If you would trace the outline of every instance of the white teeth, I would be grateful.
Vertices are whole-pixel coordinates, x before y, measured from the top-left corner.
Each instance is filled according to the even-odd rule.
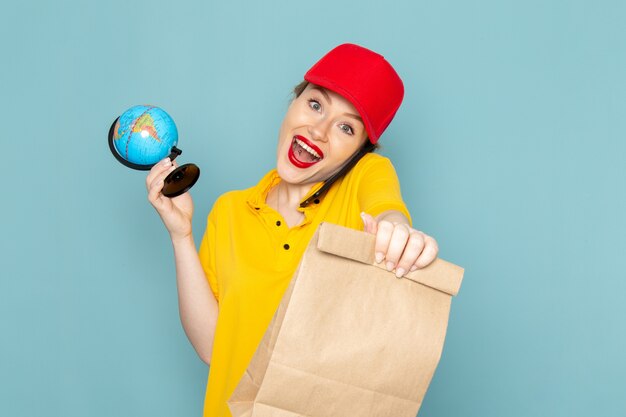
[[[295,141],[304,149],[316,158],[319,159],[321,158],[319,154],[313,149],[302,141],[296,138]]]

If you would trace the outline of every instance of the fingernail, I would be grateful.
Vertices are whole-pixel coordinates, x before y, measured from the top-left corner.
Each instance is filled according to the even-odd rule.
[[[397,278],[398,278],[402,277],[405,273],[405,270],[403,268],[399,268],[397,269],[395,274]]]
[[[167,158],[163,161],[163,165],[165,166],[169,166],[171,163],[171,161],[169,157]]]
[[[410,268],[410,272],[412,272],[418,269],[416,265],[414,265]]]
[[[394,267],[395,266],[393,262],[390,261],[386,263],[386,267],[388,271],[392,271]]]
[[[375,259],[376,263],[381,263],[384,258],[384,254],[380,252],[377,252],[375,255]]]

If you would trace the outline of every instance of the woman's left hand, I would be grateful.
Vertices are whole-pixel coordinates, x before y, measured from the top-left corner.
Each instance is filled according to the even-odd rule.
[[[366,213],[361,213],[365,231],[376,235],[375,254],[377,264],[385,261],[385,265],[388,271],[395,271],[396,277],[402,277],[408,272],[422,268],[430,264],[436,259],[438,251],[437,243],[434,238],[409,226],[408,219],[399,212],[392,211],[381,214],[377,219]]]

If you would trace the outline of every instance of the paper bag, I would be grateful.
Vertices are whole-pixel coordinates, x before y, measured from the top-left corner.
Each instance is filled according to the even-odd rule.
[[[445,336],[452,296],[458,294],[464,269],[440,259],[435,260],[431,265],[399,279],[374,261],[374,235],[323,222],[312,239],[262,341],[228,403],[234,417],[327,417],[364,416],[415,417],[440,358]]]

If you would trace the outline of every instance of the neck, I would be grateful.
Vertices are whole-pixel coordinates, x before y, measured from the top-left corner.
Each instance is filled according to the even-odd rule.
[[[298,209],[303,198],[310,192],[312,185],[294,185],[281,180],[279,183],[270,190],[266,199],[267,204],[283,216],[289,227],[292,227],[301,223],[304,219],[304,215]]]
[[[280,196],[280,200],[281,204],[285,204],[286,206],[294,208],[298,208],[301,202],[310,192],[313,186],[311,184],[297,185],[291,184],[284,181],[281,181],[276,188],[277,188],[277,192]]]

